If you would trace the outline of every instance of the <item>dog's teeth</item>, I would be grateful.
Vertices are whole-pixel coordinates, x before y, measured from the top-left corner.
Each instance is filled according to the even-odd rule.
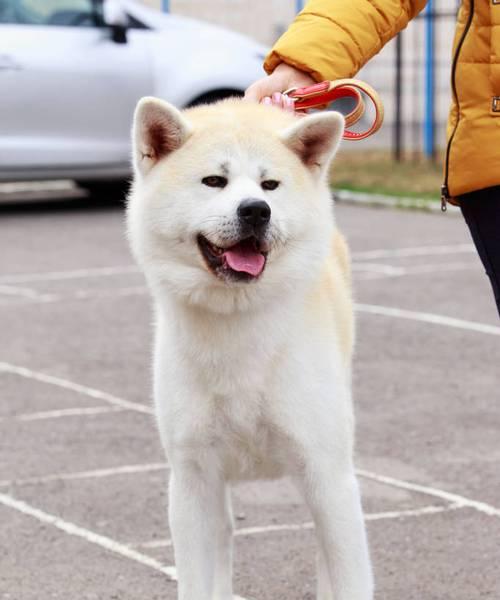
[[[223,249],[209,242],[209,247],[212,253],[218,256],[219,256],[223,253]]]

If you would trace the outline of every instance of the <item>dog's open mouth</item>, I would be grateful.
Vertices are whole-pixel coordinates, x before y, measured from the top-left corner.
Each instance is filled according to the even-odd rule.
[[[208,267],[215,275],[225,278],[229,277],[236,280],[243,280],[250,281],[259,277],[264,270],[267,258],[267,252],[264,248],[262,242],[254,236],[246,238],[231,246],[223,248],[212,243],[200,233],[197,239],[198,245]]]

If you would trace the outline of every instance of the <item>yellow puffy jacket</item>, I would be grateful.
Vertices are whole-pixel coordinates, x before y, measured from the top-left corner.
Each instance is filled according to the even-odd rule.
[[[447,128],[448,140],[445,159],[443,192],[447,199],[475,190],[500,185],[500,0],[462,0],[454,44],[452,68],[452,85],[453,99]],[[351,77],[416,15],[424,8],[427,0],[309,0],[303,11],[298,15],[285,34],[279,39],[266,59],[264,67],[269,74],[282,61],[311,74],[318,81]]]

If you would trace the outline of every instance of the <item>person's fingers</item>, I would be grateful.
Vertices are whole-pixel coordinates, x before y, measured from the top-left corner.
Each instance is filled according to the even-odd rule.
[[[314,80],[310,74],[299,70],[285,63],[281,63],[276,68],[271,75],[260,79],[249,86],[245,93],[244,98],[247,101],[259,102],[265,97],[273,97],[273,93],[281,93],[285,90],[291,87],[302,87],[313,84]],[[276,106],[289,110],[288,104],[282,99],[273,101]]]
[[[284,109],[288,112],[295,112],[295,104],[293,99],[287,96],[283,96],[284,100]]]
[[[266,93],[262,93],[262,89],[261,80],[258,81],[251,84],[245,92],[244,96],[244,100],[252,102],[258,102],[262,100]]]
[[[266,96],[271,96],[276,91],[281,91],[279,82],[276,82],[275,78],[271,77],[266,77],[255,82],[246,90],[244,97],[245,100],[249,101],[258,102]]]
[[[294,103],[293,99],[279,92],[274,92],[271,98],[272,105],[280,108],[288,112],[294,112],[295,108],[294,107]]]
[[[285,90],[287,86],[287,82],[281,73],[273,73],[273,74],[258,80],[249,86],[245,93],[244,100],[248,101],[259,102],[266,96],[272,97],[274,93],[279,93]]]
[[[272,102],[274,106],[281,108],[283,108],[282,99],[282,94],[279,92],[274,92],[272,95]]]
[[[314,83],[314,79],[309,74],[298,70],[285,63],[281,63],[270,76],[265,77],[258,80],[249,86],[244,95],[244,101],[259,102],[267,106],[275,106],[288,112],[293,113],[295,112],[294,100],[282,94],[283,91],[292,87],[302,87]]]
[[[295,104],[293,99],[278,92],[274,92],[272,96],[266,96],[261,99],[260,103],[269,106],[275,106],[288,112],[295,113]]]

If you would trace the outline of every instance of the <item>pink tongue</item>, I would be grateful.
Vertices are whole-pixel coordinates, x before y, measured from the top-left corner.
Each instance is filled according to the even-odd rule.
[[[245,272],[253,276],[258,276],[263,270],[265,263],[265,258],[261,253],[239,244],[225,251],[224,253],[227,263],[231,269],[240,272]]]

